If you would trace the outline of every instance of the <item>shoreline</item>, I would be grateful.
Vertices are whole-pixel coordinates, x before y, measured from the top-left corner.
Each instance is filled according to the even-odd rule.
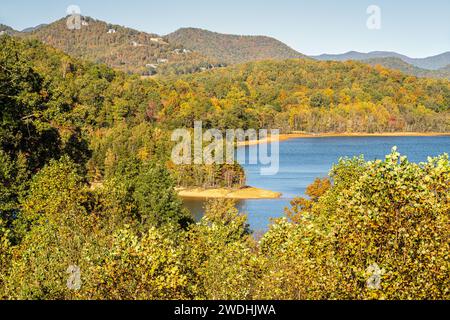
[[[311,139],[315,138],[338,137],[431,137],[446,136],[450,136],[450,133],[426,132],[402,132],[370,133],[317,133],[294,132],[287,134],[279,134],[279,142],[295,139],[300,139],[304,138]],[[255,140],[237,143],[237,147],[252,146],[267,143],[271,143],[275,140],[271,137],[260,140]]]
[[[245,200],[254,200],[273,199],[277,199],[281,198],[282,194],[278,192],[251,187],[244,187],[246,188],[237,189],[217,188],[213,189],[197,188],[180,188],[176,189],[179,196],[184,199],[222,199]]]

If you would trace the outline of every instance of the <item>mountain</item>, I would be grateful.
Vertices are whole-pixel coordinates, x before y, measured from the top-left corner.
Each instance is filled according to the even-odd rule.
[[[450,65],[450,52],[446,52],[432,57],[431,57],[420,59],[410,59],[409,62],[410,63],[421,68],[433,70],[437,70],[440,69],[445,68]]]
[[[39,29],[48,25],[49,24],[41,24],[35,27],[30,27],[22,30],[21,32],[26,33],[35,31]]]
[[[442,54],[430,57],[424,58],[411,58],[407,56],[393,52],[380,51],[376,51],[367,53],[363,53],[354,51],[352,51],[342,54],[325,54],[317,56],[310,56],[316,60],[329,61],[336,61],[359,60],[359,61],[371,59],[390,58],[397,58],[407,63],[419,68],[431,70],[438,70],[444,68],[450,64],[450,52],[446,52]]]
[[[7,34],[22,37],[28,39],[36,39],[75,57],[99,63],[103,63],[120,71],[148,76],[156,74],[171,75],[188,74],[233,64],[263,60],[281,60],[307,57],[274,38],[263,36],[246,36],[222,34],[195,28],[183,28],[166,36],[148,33],[86,17],[82,17],[80,30],[70,30],[67,26],[67,17],[50,24],[42,24],[19,32],[5,25],[0,25],[0,34]],[[393,52],[378,51],[367,53],[352,51],[341,55],[324,55],[309,57],[318,60],[333,60],[337,61],[356,60],[362,61],[372,65],[381,65],[387,68],[399,70],[407,74],[420,77],[449,78],[450,52],[422,59],[415,59]]]
[[[165,74],[178,74],[189,73],[214,67],[220,65],[209,58],[178,45],[173,45],[163,38],[156,34],[150,34],[121,26],[111,24],[88,17],[82,17],[81,29],[69,30],[66,17],[48,25],[42,25],[18,35],[27,39],[36,39],[63,51],[72,56],[99,63],[103,63],[122,71],[144,75],[151,75],[156,73]]]
[[[246,36],[222,34],[201,29],[193,28],[183,28],[166,36],[170,42],[198,52],[216,60],[231,64],[253,61],[271,59],[276,59],[305,58],[305,56],[276,39],[264,36]]]
[[[407,63],[399,58],[392,57],[390,58],[374,58],[361,61],[368,64],[373,66],[380,65],[386,68],[401,71],[402,73],[418,77],[437,78],[445,78],[450,80],[450,65],[444,68],[437,70],[430,70],[416,67],[411,64]]]
[[[316,56],[311,56],[311,58],[322,61],[346,61],[353,60],[358,61],[370,59],[387,58],[395,57],[403,60],[408,57],[399,54],[394,52],[376,51],[367,53],[363,53],[355,51],[350,51],[343,54],[324,54]]]
[[[305,56],[277,40],[269,37],[261,36],[248,36],[226,35],[199,29],[189,28],[181,29],[166,36],[151,34],[97,20],[87,17],[82,17],[81,29],[77,30],[69,30],[66,17],[48,25],[41,25],[23,30],[19,35],[28,39],[36,39],[63,51],[72,56],[99,63],[104,63],[116,69],[131,73],[135,73],[143,75],[164,74],[183,74],[196,72],[237,63],[260,60],[275,59],[306,58]]]
[[[17,31],[10,27],[6,25],[0,24],[0,35],[6,34],[13,35],[17,33],[19,31]]]

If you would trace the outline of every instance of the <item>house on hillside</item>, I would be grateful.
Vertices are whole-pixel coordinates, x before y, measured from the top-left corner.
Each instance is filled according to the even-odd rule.
[[[114,29],[109,29],[107,33],[110,34],[115,34],[116,32],[116,30]]]
[[[158,60],[157,58],[157,63],[160,64],[168,63],[170,61],[167,59],[163,58],[159,58]]]

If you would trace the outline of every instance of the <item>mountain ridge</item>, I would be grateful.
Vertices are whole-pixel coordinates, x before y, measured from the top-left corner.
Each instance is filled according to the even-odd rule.
[[[277,39],[262,35],[237,35],[220,33],[198,28],[181,28],[167,35],[145,32],[83,16],[81,30],[68,30],[66,17],[49,24],[44,24],[18,31],[8,26],[0,24],[0,34],[4,34],[42,41],[75,57],[99,63],[103,63],[121,71],[143,75],[168,74],[188,74],[223,66],[263,60],[312,59],[323,61],[341,61],[356,60],[373,66],[380,65],[386,68],[397,70],[412,76],[450,79],[450,51],[424,58],[413,58],[392,51],[374,51],[367,53],[352,51],[342,54],[325,54],[314,56],[306,56]]]
[[[274,38],[266,36],[238,35],[220,33],[198,28],[181,28],[165,36],[175,44],[182,45],[192,50],[199,51],[210,57],[226,63],[240,63],[270,59],[308,58],[305,55],[293,49],[284,43]]]
[[[431,70],[438,70],[447,67],[450,63],[450,51],[446,52],[436,55],[428,57],[422,58],[412,58],[402,54],[396,52],[386,51],[374,51],[366,53],[355,51],[351,51],[341,54],[326,54],[311,56],[310,57],[317,60],[326,61],[332,60],[333,61],[340,61],[355,60],[362,61],[370,59],[391,58],[398,58],[402,60],[407,63],[419,68]]]
[[[63,51],[69,55],[99,63],[103,63],[122,71],[144,75],[165,74],[180,74],[193,73],[232,64],[263,60],[281,60],[295,58],[308,58],[277,39],[266,36],[238,35],[224,34],[196,28],[182,28],[165,36],[154,33],[145,32],[88,17],[82,16],[82,24],[79,29],[71,30],[67,27],[67,16],[49,24],[43,24],[16,32],[15,35],[29,39],[36,39]]]
[[[35,31],[39,29],[47,26],[49,24],[42,23],[44,24],[40,24],[34,27],[29,27],[22,30],[20,31],[23,33],[27,33]]]
[[[390,58],[375,58],[359,61],[373,66],[380,65],[386,68],[400,71],[405,74],[412,75],[417,77],[434,78],[438,79],[441,78],[450,79],[450,65],[444,68],[436,70],[431,70],[417,67],[410,64],[406,62],[399,58],[392,57]]]
[[[11,35],[17,34],[18,32],[18,31],[9,26],[2,24],[0,24],[0,35],[6,34]]]
[[[180,74],[194,72],[214,67],[219,65],[207,57],[179,46],[175,46],[168,42],[162,37],[154,33],[149,33],[83,16],[80,28],[71,30],[67,27],[67,17],[46,25],[41,25],[34,28],[28,28],[29,32],[19,32],[19,36],[29,39],[36,39],[63,51],[72,56],[99,63],[104,63],[116,69],[129,73],[134,73],[143,75],[166,74]]]

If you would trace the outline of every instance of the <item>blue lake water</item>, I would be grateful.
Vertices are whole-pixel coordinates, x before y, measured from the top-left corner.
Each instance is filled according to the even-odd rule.
[[[280,168],[278,174],[271,176],[260,176],[260,165],[251,165],[243,163],[247,176],[247,184],[251,186],[283,193],[282,199],[270,200],[247,200],[238,202],[238,208],[242,213],[246,213],[252,230],[257,231],[266,231],[272,218],[284,216],[284,208],[289,207],[290,202],[294,197],[303,196],[307,186],[311,184],[317,177],[326,177],[333,165],[342,157],[350,157],[364,155],[365,160],[383,159],[391,151],[392,147],[397,146],[400,153],[407,156],[411,162],[425,162],[428,156],[437,156],[444,153],[450,153],[450,137],[344,137],[301,139],[296,139],[280,142],[279,156],[280,160]],[[195,200],[186,200],[185,203],[197,219],[203,215],[203,201]],[[249,153],[252,148],[258,148],[258,146],[245,147],[245,152]],[[240,152],[244,152],[242,148]]]

